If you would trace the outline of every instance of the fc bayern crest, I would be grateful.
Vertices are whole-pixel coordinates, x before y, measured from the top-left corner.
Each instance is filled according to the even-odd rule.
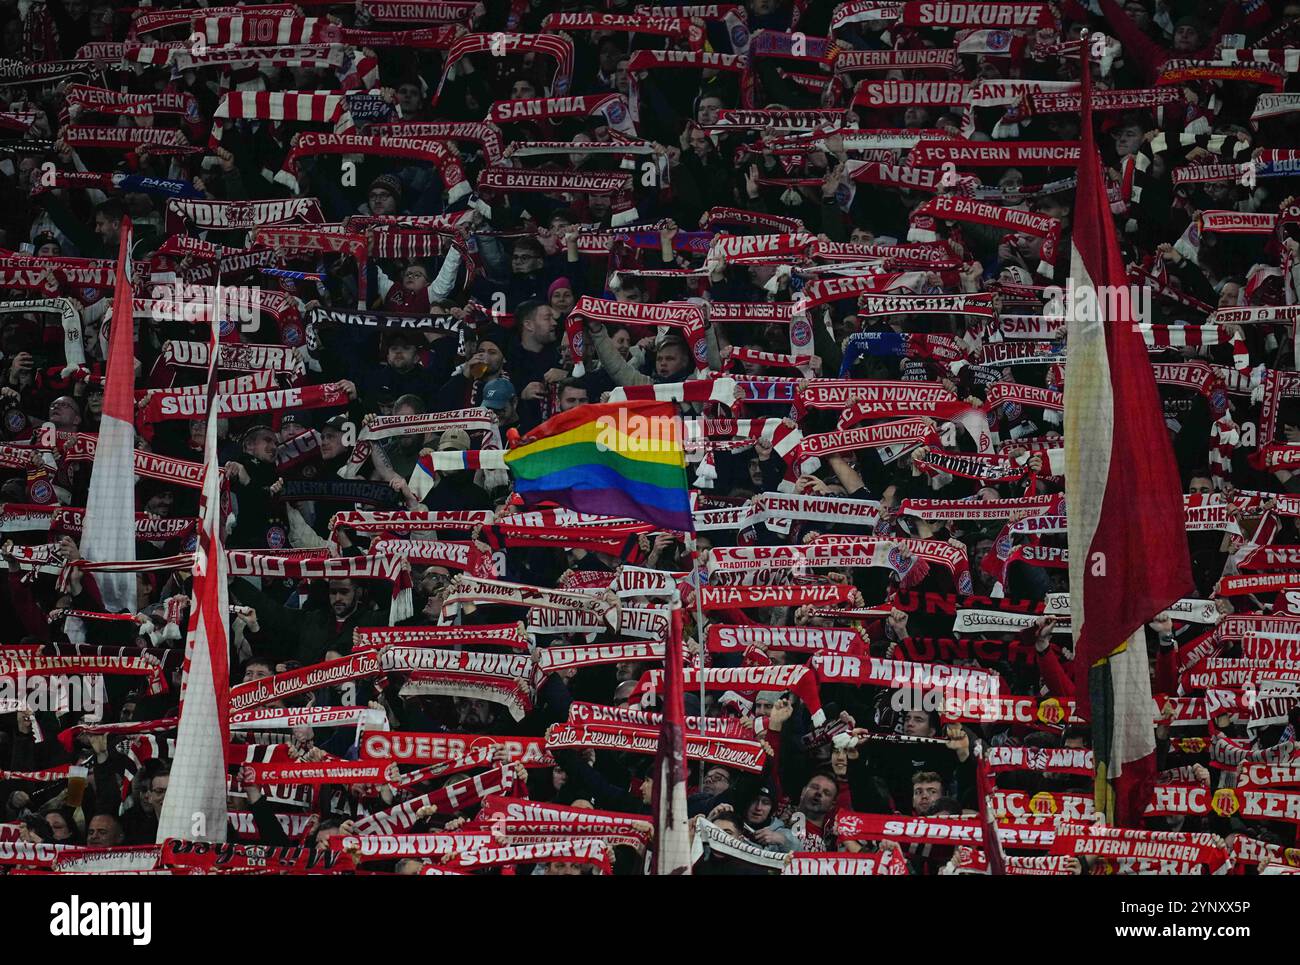
[[[29,488],[29,497],[32,503],[39,504],[48,504],[54,502],[54,489],[47,479],[37,479],[32,482]]]
[[[802,317],[792,319],[791,325],[790,340],[793,345],[802,346],[810,344],[813,337],[813,330],[807,319]]]
[[[1010,533],[1006,533],[996,541],[994,549],[997,559],[1004,561],[1008,559],[1012,551],[1013,545],[1013,538]]]
[[[282,526],[276,525],[271,525],[267,530],[266,535],[267,547],[271,549],[277,549],[284,548],[287,544],[287,535],[285,530]]]
[[[28,421],[26,416],[20,408],[12,407],[4,411],[4,422],[6,430],[9,434],[14,435],[19,433],[28,426]]]
[[[707,344],[705,339],[701,337],[694,342],[693,351],[696,362],[702,365],[706,365],[708,360],[707,351]]]
[[[744,51],[750,42],[750,34],[747,28],[744,24],[737,24],[732,27],[730,34],[730,38],[734,52],[739,53]]]
[[[915,558],[905,556],[901,547],[896,545],[890,547],[887,554],[887,563],[897,574],[901,576],[907,573],[915,562]]]
[[[989,52],[1002,51],[1007,50],[1011,44],[1011,35],[1008,31],[995,30],[988,33],[986,41],[987,47]]]
[[[610,126],[616,126],[622,124],[626,117],[626,111],[623,102],[619,99],[615,99],[606,110],[606,116]]]

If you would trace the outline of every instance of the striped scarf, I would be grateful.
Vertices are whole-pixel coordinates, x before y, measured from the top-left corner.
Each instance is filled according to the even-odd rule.
[[[325,123],[332,124],[337,134],[344,134],[354,129],[356,124],[349,108],[349,95],[342,92],[266,91],[234,91],[224,94],[213,115],[213,123],[209,144],[214,148],[220,145],[225,121],[239,119]]]
[[[1180,324],[1170,325],[1139,323],[1137,327],[1148,347],[1167,348],[1201,347],[1228,344],[1232,346],[1235,370],[1246,373],[1250,367],[1250,356],[1244,340],[1238,335],[1230,334],[1228,330],[1216,324],[1194,325]]]

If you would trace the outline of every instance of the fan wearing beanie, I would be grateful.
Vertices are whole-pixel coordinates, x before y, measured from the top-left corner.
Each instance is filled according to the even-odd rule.
[[[559,277],[548,286],[546,294],[548,302],[554,313],[557,320],[562,321],[574,307],[577,299],[577,293],[571,280],[566,277]]]
[[[387,174],[374,178],[368,190],[368,199],[370,214],[375,215],[395,215],[399,213],[403,191],[401,180],[394,175]]]

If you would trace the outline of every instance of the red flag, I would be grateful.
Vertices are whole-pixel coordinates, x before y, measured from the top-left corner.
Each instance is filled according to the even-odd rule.
[[[193,573],[193,586],[180,700],[179,722],[172,771],[173,781],[159,818],[157,843],[172,838],[225,842],[228,822],[225,748],[229,742],[229,641],[226,555],[223,546],[224,523],[220,499],[221,475],[218,457],[216,388],[219,353],[219,319],[214,317],[210,333],[204,480],[201,494],[199,543]]]
[[[136,559],[135,532],[134,326],[131,248],[133,226],[127,216],[122,219],[109,337],[102,417],[96,443],[94,466],[87,499],[84,530],[80,550],[84,558],[93,561],[132,561]],[[136,612],[136,575],[131,572],[97,572],[94,577],[108,613]],[[68,630],[71,639],[81,635],[80,620]]]
[[[681,601],[678,597],[674,603],[671,626],[665,651],[664,706],[658,749],[655,762],[653,792],[653,810],[655,826],[654,874],[691,874],[689,835],[687,824],[683,658]]]
[[[981,742],[975,749],[977,760],[976,782],[979,799],[979,810],[984,847],[990,875],[1006,875],[1005,854],[997,832],[996,818],[991,809],[991,799],[994,787],[985,757],[985,745]]]
[[[1085,57],[1083,74],[1081,155],[1073,225],[1073,251],[1066,302],[1069,344],[1065,383],[1065,435],[1071,612],[1075,644],[1074,668],[1079,714],[1091,718],[1096,765],[1096,807],[1121,823],[1139,823],[1154,772],[1154,737],[1143,625],[1193,589],[1187,545],[1183,538],[1182,489],[1150,362],[1142,340],[1107,197],[1093,133],[1090,78]]]

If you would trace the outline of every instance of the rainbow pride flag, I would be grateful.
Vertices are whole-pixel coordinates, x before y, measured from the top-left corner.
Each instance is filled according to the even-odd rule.
[[[532,431],[522,444],[504,455],[514,478],[515,491],[527,506],[549,501],[575,511],[644,520],[668,530],[694,532],[677,404],[653,400],[583,405],[549,419]]]

